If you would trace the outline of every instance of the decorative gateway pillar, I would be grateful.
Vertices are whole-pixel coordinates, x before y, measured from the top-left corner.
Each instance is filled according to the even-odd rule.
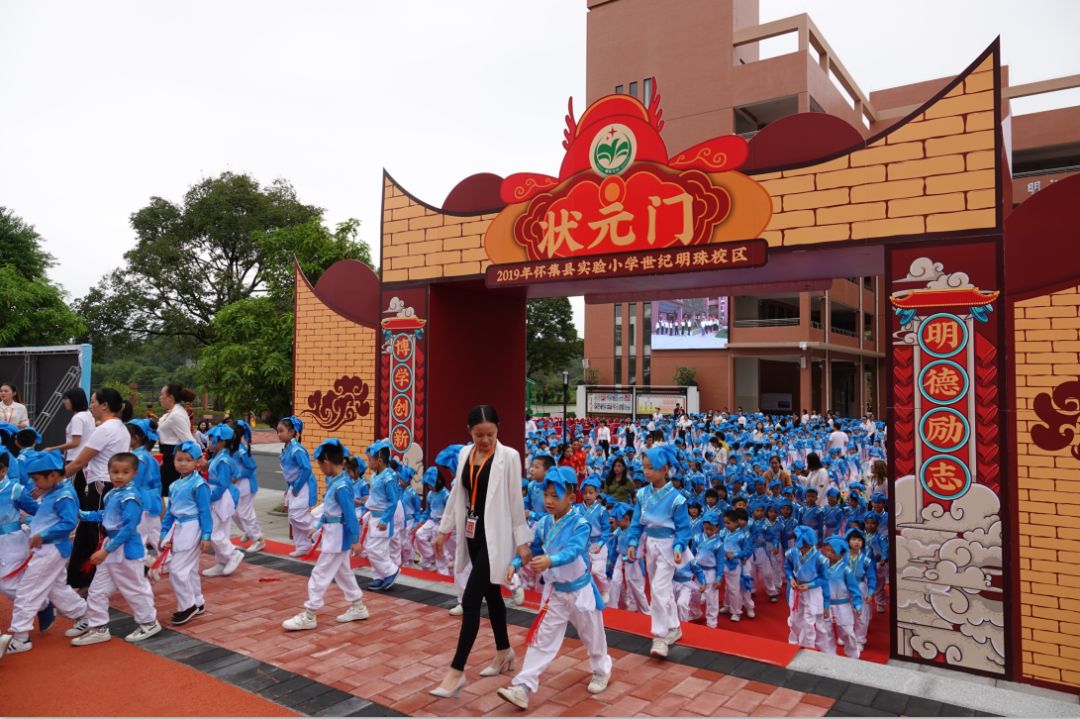
[[[1002,313],[999,304],[1001,241],[993,238],[986,241],[890,249],[888,268],[894,312],[889,350],[892,378],[891,452],[895,527],[892,598],[895,615],[894,654],[1001,675],[1006,671],[1007,644],[1005,597],[1008,582],[1003,570],[1003,512],[1001,472],[1002,412]]]

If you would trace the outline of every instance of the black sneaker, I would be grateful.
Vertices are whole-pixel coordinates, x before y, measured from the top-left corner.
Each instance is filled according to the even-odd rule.
[[[193,606],[187,609],[174,613],[171,619],[171,624],[177,626],[185,624],[198,614],[198,607],[193,605]]]
[[[53,624],[55,620],[55,612],[54,607],[50,601],[44,609],[37,613],[39,631],[44,632],[48,630]]]
[[[205,605],[198,605],[197,609],[196,610],[196,615],[203,615],[205,612]]]

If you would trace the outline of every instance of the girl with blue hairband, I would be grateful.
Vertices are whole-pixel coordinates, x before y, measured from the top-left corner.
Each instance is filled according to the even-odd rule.
[[[795,528],[795,547],[787,551],[785,558],[785,573],[788,581],[789,619],[789,643],[814,650],[818,645],[818,627],[828,603],[828,561],[816,548],[818,536],[814,530],[804,525]]]
[[[417,517],[421,512],[421,500],[412,485],[412,480],[416,473],[412,467],[407,465],[401,465],[397,472],[402,488],[400,499],[403,515],[403,524],[400,532],[396,533],[394,543],[399,553],[401,566],[411,565],[415,554],[414,545],[414,535],[419,526],[417,522]]]
[[[587,521],[590,527],[589,548],[589,557],[592,575],[603,597],[607,596],[608,589],[607,566],[607,542],[611,535],[609,512],[598,500],[601,483],[598,475],[593,475],[583,481],[580,488],[583,502],[577,509]]]
[[[645,614],[649,613],[649,604],[645,589],[645,568],[643,559],[630,560],[627,556],[630,546],[630,526],[634,508],[632,504],[618,503],[609,511],[617,526],[613,538],[614,546],[609,555],[609,565],[611,569],[611,580],[609,584],[609,606]]]
[[[849,549],[847,538],[834,536],[827,539],[822,551],[828,562],[826,573],[827,608],[818,621],[816,637],[818,651],[835,655],[838,643],[842,642],[846,657],[858,659],[862,651],[854,630],[854,615],[862,609],[863,596],[859,585],[846,558]]]
[[[434,544],[440,522],[445,511],[449,493],[437,467],[433,466],[427,468],[422,478],[422,482],[426,489],[424,500],[424,510],[420,518],[420,524],[415,536],[415,544],[421,560],[421,569],[428,571],[435,571],[445,576],[451,576],[450,559],[452,553],[444,551],[441,556],[436,554]]]
[[[318,488],[316,479],[312,471],[310,455],[300,442],[304,424],[298,417],[291,416],[281,419],[277,425],[277,436],[284,444],[280,458],[280,463],[286,486],[285,502],[288,513],[290,532],[295,548],[288,556],[300,557],[309,553],[314,546],[310,535],[314,531],[316,520],[311,512],[318,502]]]
[[[242,541],[251,542],[245,551],[252,553],[262,551],[267,545],[255,509],[255,498],[259,488],[257,478],[257,466],[250,450],[252,432],[251,427],[246,421],[238,420],[233,425],[235,435],[230,444],[234,477],[234,483],[238,493],[238,498],[233,521],[242,533]]]
[[[146,562],[149,567],[160,551],[159,544],[161,521],[164,510],[160,466],[151,452],[158,437],[154,425],[147,418],[128,421],[127,426],[131,439],[131,451],[138,459],[138,468],[133,484],[142,504],[143,513],[138,530],[144,544],[149,551],[146,557]]]
[[[162,525],[160,542],[163,553],[170,550],[169,578],[177,599],[177,610],[170,621],[174,625],[182,625],[204,611],[204,597],[201,590],[201,579],[198,572],[200,551],[208,551],[211,547],[210,541],[213,528],[210,499],[211,492],[206,482],[196,471],[197,461],[203,457],[201,447],[193,440],[186,440],[175,447],[173,458],[174,465],[180,476],[169,487],[169,499]]]
[[[236,570],[245,556],[231,541],[230,533],[239,493],[233,482],[234,476],[232,458],[227,445],[236,437],[233,429],[226,424],[218,424],[208,433],[209,445],[213,455],[208,468],[208,480],[211,490],[211,510],[213,525],[211,540],[215,561],[215,565],[203,571],[202,575],[206,577],[229,576]]]
[[[661,658],[667,657],[669,646],[681,639],[682,633],[674,597],[672,582],[676,566],[681,563],[681,556],[689,544],[691,525],[685,497],[676,490],[668,480],[669,470],[680,468],[674,446],[660,445],[647,449],[641,463],[650,485],[639,490],[630,529],[630,547],[627,556],[631,562],[636,558],[638,546],[644,541],[646,563],[651,589],[650,610],[653,640],[651,655]]]
[[[375,475],[371,482],[371,489],[366,505],[370,513],[365,544],[366,555],[371,563],[373,580],[366,588],[377,591],[390,588],[396,580],[400,569],[400,545],[394,544],[394,535],[401,532],[404,524],[404,512],[400,502],[401,484],[396,471],[392,467],[389,441],[384,439],[374,443],[367,448],[368,462]]]

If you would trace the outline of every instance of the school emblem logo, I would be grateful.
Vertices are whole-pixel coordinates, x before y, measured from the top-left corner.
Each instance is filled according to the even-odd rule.
[[[589,155],[591,168],[601,176],[619,175],[634,162],[636,155],[637,143],[633,132],[625,125],[616,123],[605,126],[597,133],[592,142]]]

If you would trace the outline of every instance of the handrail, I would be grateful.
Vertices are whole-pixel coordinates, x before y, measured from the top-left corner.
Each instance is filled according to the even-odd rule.
[[[735,319],[735,328],[774,327],[787,326],[798,326],[801,320],[797,317],[795,318],[759,319]]]

